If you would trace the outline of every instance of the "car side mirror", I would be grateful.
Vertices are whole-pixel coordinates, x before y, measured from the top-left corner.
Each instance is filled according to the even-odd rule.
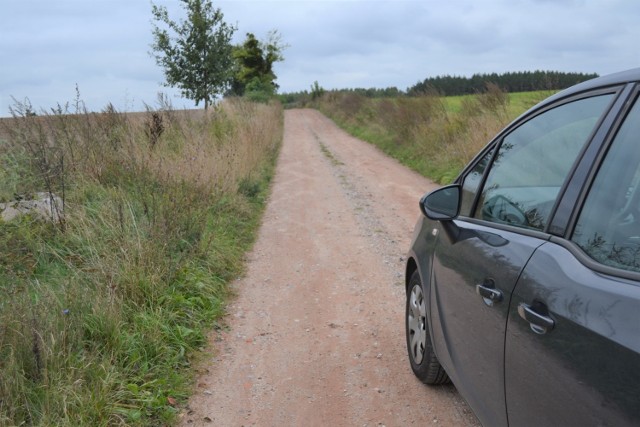
[[[461,187],[457,184],[452,184],[438,189],[425,195],[420,201],[420,207],[423,214],[430,219],[440,221],[449,221],[455,219],[459,213],[461,201]]]

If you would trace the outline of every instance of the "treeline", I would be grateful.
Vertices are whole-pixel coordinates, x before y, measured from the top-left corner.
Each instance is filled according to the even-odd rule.
[[[396,87],[389,87],[385,88],[360,88],[346,89],[340,90],[340,92],[347,93],[351,93],[363,96],[369,98],[380,98],[397,97],[405,95],[406,93]]]
[[[521,92],[545,90],[560,90],[590,79],[598,77],[598,74],[572,73],[553,71],[527,71],[523,72],[510,72],[502,74],[493,73],[489,74],[475,74],[471,77],[453,76],[440,76],[428,78],[407,89],[407,95],[414,96],[430,92],[435,92],[445,96],[462,95],[484,92],[487,84],[491,83],[497,85],[505,92]]]
[[[326,90],[319,86],[316,81],[309,91],[293,92],[278,94],[278,98],[282,104],[288,107],[298,107],[306,105],[308,103],[321,97],[326,93],[344,93],[357,95],[369,98],[393,98],[407,96],[406,92],[401,90],[396,87],[378,88],[354,88],[331,90]]]
[[[475,74],[471,77],[451,76],[430,77],[403,91],[397,87],[377,88],[354,88],[325,90],[316,81],[309,91],[304,91],[278,94],[278,98],[287,107],[296,107],[305,106],[310,102],[320,98],[326,93],[352,94],[370,98],[383,98],[412,97],[428,94],[437,94],[443,96],[450,96],[482,93],[486,92],[488,86],[496,86],[502,91],[512,93],[537,91],[560,90],[590,79],[598,77],[597,73],[569,73],[554,71],[527,71],[505,73]]]

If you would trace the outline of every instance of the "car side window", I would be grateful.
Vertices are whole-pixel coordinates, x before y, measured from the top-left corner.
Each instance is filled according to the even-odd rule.
[[[571,240],[577,244],[593,259],[605,265],[632,271],[640,272],[640,102],[636,101],[616,136],[597,174],[578,218]]]
[[[483,156],[469,172],[464,179],[462,187],[462,196],[460,214],[462,216],[471,216],[472,214],[473,203],[485,171],[494,153],[494,149],[492,149]]]
[[[574,162],[612,99],[613,93],[581,99],[561,105],[536,116],[518,127],[504,138],[490,170],[484,187],[480,196],[474,217],[488,221],[537,230],[543,230],[547,224],[550,214],[559,192]]]

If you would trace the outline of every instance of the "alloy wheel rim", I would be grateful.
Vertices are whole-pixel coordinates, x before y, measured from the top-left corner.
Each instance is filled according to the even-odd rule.
[[[410,295],[409,308],[407,315],[407,322],[409,333],[410,352],[413,360],[416,364],[420,364],[423,360],[426,347],[426,306],[422,290],[420,284],[413,285]]]

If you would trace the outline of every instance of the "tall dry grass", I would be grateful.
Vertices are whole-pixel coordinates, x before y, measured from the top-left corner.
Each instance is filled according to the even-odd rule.
[[[353,135],[375,144],[388,154],[424,175],[440,183],[450,182],[467,162],[480,150],[507,124],[525,109],[515,111],[509,107],[509,96],[494,85],[488,85],[485,93],[462,98],[459,111],[452,111],[444,98],[435,93],[427,93],[417,97],[383,98],[367,98],[354,92],[328,92],[315,104],[320,110]],[[545,96],[540,96],[527,105],[527,108]]]
[[[45,190],[64,196],[64,222],[55,224],[27,216],[0,226],[0,425],[161,425],[170,423],[189,391],[190,362],[197,349],[205,344],[206,331],[221,312],[228,282],[242,271],[242,257],[254,238],[282,134],[282,112],[279,105],[253,104],[233,99],[206,113],[199,111],[176,111],[164,102],[160,108],[141,113],[120,113],[110,106],[100,113],[60,108],[34,116],[29,106],[18,102],[13,109],[14,117],[0,123],[0,199],[9,200]]]

